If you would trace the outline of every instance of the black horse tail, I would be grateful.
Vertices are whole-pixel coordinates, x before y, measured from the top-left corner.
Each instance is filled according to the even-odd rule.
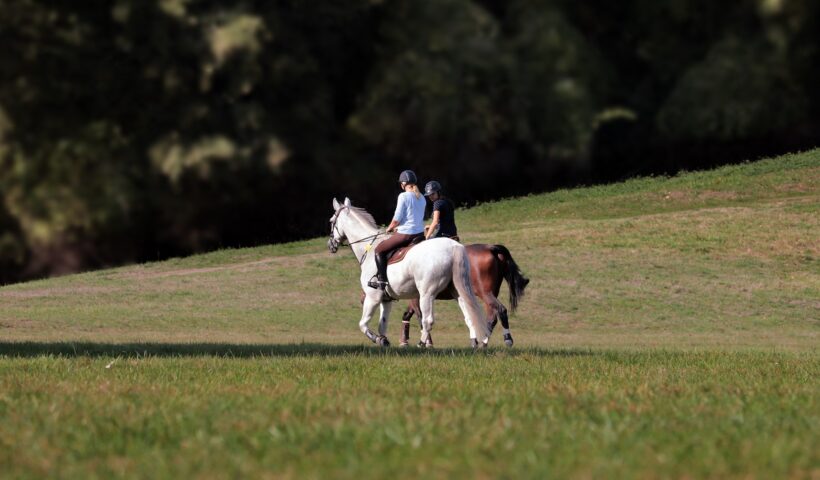
[[[501,261],[504,266],[504,270],[503,275],[508,284],[510,297],[510,310],[514,313],[518,305],[519,300],[523,297],[525,289],[530,280],[524,276],[521,270],[513,258],[509,251],[504,245],[497,244],[490,247],[492,253]]]

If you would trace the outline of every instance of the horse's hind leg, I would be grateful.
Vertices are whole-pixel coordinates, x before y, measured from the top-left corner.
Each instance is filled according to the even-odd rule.
[[[409,343],[410,321],[415,314],[417,317],[420,331],[424,331],[423,320],[423,314],[419,303],[419,299],[412,299],[409,303],[408,307],[403,316],[402,329],[402,337],[400,346],[407,346]],[[428,332],[428,336],[426,341],[420,340],[417,346],[422,347],[433,345],[432,333]]]
[[[491,336],[498,322],[499,316],[499,307],[503,308],[503,307],[495,296],[490,294],[482,297],[485,307],[487,318],[491,319],[488,324],[489,335],[485,342],[489,340],[489,336]]]
[[[499,302],[498,316],[500,319],[503,329],[503,336],[506,346],[512,347],[514,343],[509,327],[508,312],[505,306]]]
[[[467,327],[469,331],[471,345],[473,348],[477,348],[480,342],[482,347],[486,346],[486,342],[481,342],[476,338],[477,334],[470,321],[469,312],[467,308],[466,301],[463,297],[459,296],[457,300],[464,316],[464,320]]]
[[[508,312],[506,307],[499,301],[497,297],[493,295],[489,295],[489,298],[484,298],[487,302],[488,314],[493,320],[489,325],[491,334],[500,319],[503,330],[503,336],[505,344],[509,347],[513,347],[513,340],[509,329]]]
[[[421,314],[422,332],[419,346],[433,347],[432,340],[430,333],[434,322],[433,307],[434,295],[427,295],[420,298],[419,302]]]
[[[496,296],[489,292],[487,292],[482,297],[484,304],[487,317],[492,320],[488,322],[488,327],[490,334],[484,341],[485,346],[489,342],[489,338],[492,334],[500,318],[502,318],[502,312],[506,315],[506,309]],[[505,315],[503,318],[502,325],[506,319]]]
[[[417,316],[418,321],[419,331],[423,331],[423,314],[421,310],[420,305],[415,312]],[[425,345],[428,346],[433,346],[433,341],[431,333],[428,333],[428,339]],[[419,342],[419,346],[426,346]]]

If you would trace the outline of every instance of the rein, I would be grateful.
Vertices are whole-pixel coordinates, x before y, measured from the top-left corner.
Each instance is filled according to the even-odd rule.
[[[360,261],[360,266],[363,264],[372,245],[373,240],[386,233],[387,232],[379,231],[372,235],[364,237],[356,241],[344,243],[344,241],[337,243],[337,246],[350,246],[367,241],[372,242],[365,247],[365,251]],[[349,207],[343,205],[336,213],[331,229],[331,241],[336,243],[332,236],[334,232],[341,234],[338,230],[336,225],[339,218],[339,214],[345,209]]]
[[[365,251],[360,261],[360,266],[363,265],[368,253],[371,249],[372,245],[372,240],[374,240],[385,232],[377,232],[376,234],[366,237],[363,239],[358,240],[354,242],[349,242],[348,245],[351,245],[362,242],[369,239],[371,242],[365,247]]]
[[[379,236],[384,234],[386,232],[377,232],[376,234],[362,238],[362,239],[352,242],[350,242],[342,246],[349,246],[366,241],[367,240],[374,240]]]

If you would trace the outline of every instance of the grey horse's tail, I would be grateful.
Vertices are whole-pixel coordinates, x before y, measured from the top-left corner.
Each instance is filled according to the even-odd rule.
[[[530,280],[524,276],[520,268],[514,260],[510,252],[504,245],[497,244],[491,246],[491,252],[501,261],[504,266],[504,270],[503,275],[508,284],[509,290],[510,311],[514,313],[517,308],[519,301],[523,296],[526,288]]]
[[[482,341],[490,335],[488,323],[485,317],[485,313],[472,289],[470,277],[470,268],[469,259],[464,246],[460,244],[454,245],[453,260],[453,282],[459,296],[463,298],[469,314],[469,320],[477,336],[478,341]]]

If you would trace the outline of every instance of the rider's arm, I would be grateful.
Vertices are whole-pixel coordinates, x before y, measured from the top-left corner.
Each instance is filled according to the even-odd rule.
[[[385,231],[387,232],[391,232],[405,221],[406,213],[406,207],[407,199],[405,194],[401,194],[398,198],[397,205],[393,218],[391,222]]]
[[[425,239],[429,239],[431,235],[435,233],[435,227],[439,224],[440,210],[434,210],[432,216],[432,220],[427,230],[425,235]]]

